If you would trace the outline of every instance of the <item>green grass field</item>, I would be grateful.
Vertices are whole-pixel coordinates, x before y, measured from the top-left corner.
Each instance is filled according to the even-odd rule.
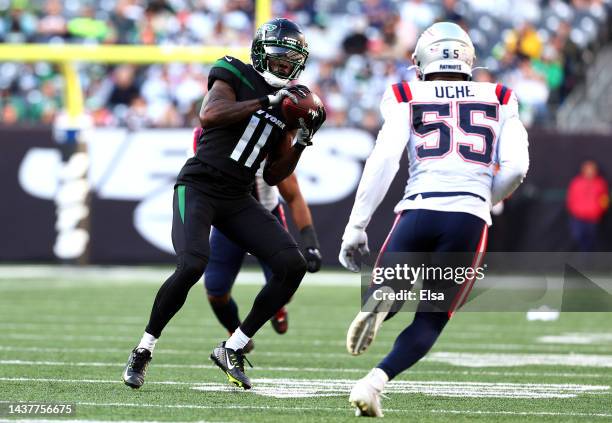
[[[64,418],[78,420],[261,422],[293,421],[306,422],[356,421],[347,399],[352,382],[365,374],[388,350],[398,332],[411,320],[411,315],[403,312],[384,325],[373,347],[363,357],[350,357],[345,350],[343,338],[359,304],[359,288],[334,283],[333,273],[317,277],[321,284],[305,283],[290,305],[290,330],[280,337],[267,325],[255,337],[256,349],[249,357],[255,368],[247,370],[256,387],[248,393],[228,385],[223,374],[207,359],[214,344],[227,337],[208,307],[201,284],[194,287],[184,308],[168,326],[158,345],[143,389],[133,391],[119,381],[127,356],[142,334],[158,284],[168,275],[168,269],[150,270],[140,278],[137,272],[122,278],[120,269],[108,273],[103,269],[84,273],[54,272],[53,268],[23,277],[18,267],[0,274],[0,400],[76,404],[76,414]],[[524,313],[457,313],[428,357],[390,384],[384,401],[385,421],[552,421],[612,421],[612,315],[567,313],[555,322],[527,322]],[[234,293],[245,315],[259,287],[249,283],[236,285]],[[256,282],[252,273],[241,280]],[[0,419],[27,417],[3,415]]]

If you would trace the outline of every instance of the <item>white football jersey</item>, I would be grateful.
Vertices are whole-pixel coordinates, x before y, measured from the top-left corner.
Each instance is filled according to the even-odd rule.
[[[522,181],[528,166],[528,147],[527,134],[518,117],[518,103],[513,91],[499,84],[467,81],[414,81],[395,84],[387,89],[381,102],[381,111],[384,123],[372,152],[366,163],[349,223],[355,227],[365,228],[374,211],[384,196],[398,168],[401,156],[406,150],[409,161],[409,175],[404,195],[395,208],[395,213],[409,208],[471,213],[491,224],[490,207],[511,193]]]
[[[271,186],[266,183],[263,178],[263,169],[265,162],[265,160],[256,174],[255,180],[254,191],[253,193],[256,198],[267,210],[272,211],[279,205],[280,201],[280,194],[279,189],[275,186]]]

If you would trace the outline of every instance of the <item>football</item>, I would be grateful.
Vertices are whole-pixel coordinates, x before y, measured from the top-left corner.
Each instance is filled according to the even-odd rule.
[[[318,96],[308,90],[293,91],[295,92],[298,102],[294,103],[290,98],[286,97],[283,100],[281,104],[281,110],[285,121],[290,129],[295,129],[299,127],[299,119],[303,118],[308,126],[311,124],[313,120],[317,118],[319,112],[319,108],[322,107],[322,102]]]

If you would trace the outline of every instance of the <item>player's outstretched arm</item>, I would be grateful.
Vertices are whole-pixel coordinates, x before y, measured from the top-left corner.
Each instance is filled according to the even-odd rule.
[[[502,106],[502,114],[504,120],[498,144],[497,155],[497,159],[499,166],[499,170],[495,175],[492,182],[492,193],[491,200],[494,205],[511,195],[522,182],[526,175],[529,167],[528,138],[527,132],[519,118],[518,109],[518,102],[514,93],[512,93],[509,104]]]
[[[301,192],[296,175],[293,173],[277,185],[281,195],[288,205],[295,223],[300,233],[302,250],[308,264],[308,271],[312,273],[316,272],[320,269],[322,261],[322,256],[320,252],[320,247],[314,227],[310,210]]]
[[[301,192],[296,175],[293,173],[278,184],[278,188],[282,197],[286,202],[291,212],[292,217],[298,229],[299,230],[312,225],[312,218],[310,210]]]
[[[355,259],[356,253],[369,254],[365,230],[373,214],[384,198],[399,168],[399,162],[410,136],[408,109],[405,107],[406,103],[398,104],[392,91],[388,89],[385,93],[381,105],[381,111],[385,121],[378,135],[375,146],[366,162],[350,217],[344,233],[339,259],[340,263],[349,270],[359,272],[359,267]]]

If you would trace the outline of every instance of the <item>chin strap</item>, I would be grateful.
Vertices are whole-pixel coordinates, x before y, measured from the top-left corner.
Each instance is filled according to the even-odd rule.
[[[283,88],[287,86],[290,81],[291,80],[286,80],[278,77],[274,75],[268,71],[263,71],[265,72],[260,73],[268,84],[276,88]]]

